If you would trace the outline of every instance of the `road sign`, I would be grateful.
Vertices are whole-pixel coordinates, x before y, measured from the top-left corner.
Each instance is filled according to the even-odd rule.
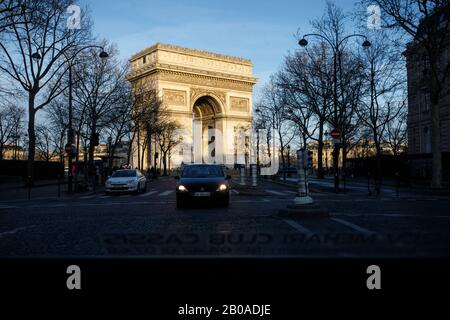
[[[341,138],[341,133],[339,129],[333,129],[330,134],[333,139],[338,140]]]
[[[68,143],[65,145],[65,149],[66,153],[70,154],[72,151],[72,144]]]

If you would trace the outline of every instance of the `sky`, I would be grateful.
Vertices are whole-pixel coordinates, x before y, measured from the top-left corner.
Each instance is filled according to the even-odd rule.
[[[176,45],[251,59],[254,66],[254,76],[259,80],[255,88],[256,94],[272,73],[276,72],[288,51],[298,50],[295,35],[298,29],[302,34],[310,32],[310,21],[322,16],[326,5],[326,0],[239,0],[193,0],[189,1],[149,0],[81,0],[79,4],[88,6],[94,22],[94,35],[100,38],[105,38],[117,44],[122,59],[127,59],[133,54],[158,42]],[[354,9],[355,0],[340,0],[334,2],[348,12]]]

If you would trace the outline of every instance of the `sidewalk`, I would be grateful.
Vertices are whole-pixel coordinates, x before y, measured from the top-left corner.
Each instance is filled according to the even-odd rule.
[[[96,190],[90,191],[68,193],[67,190],[68,189],[67,182],[61,180],[61,183],[59,185],[57,180],[50,180],[46,181],[37,181],[33,187],[29,188],[25,187],[23,183],[15,185],[8,184],[7,188],[3,185],[0,189],[0,201],[3,202],[22,200],[28,200],[29,197],[31,201],[34,199],[55,198],[68,198],[76,196],[83,194],[84,195],[95,194],[95,193],[104,192],[104,186],[97,186]]]
[[[25,188],[25,182],[21,181],[17,181],[19,182],[4,182],[0,183],[0,191],[6,190],[17,189]],[[40,187],[54,185],[58,185],[58,180],[38,180],[34,182],[34,186],[32,187]],[[64,180],[60,181],[61,185],[68,182]]]

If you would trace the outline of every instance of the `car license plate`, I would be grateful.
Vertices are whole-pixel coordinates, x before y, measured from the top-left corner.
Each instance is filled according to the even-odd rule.
[[[194,195],[196,197],[207,197],[211,195],[211,193],[209,192],[195,192]]]

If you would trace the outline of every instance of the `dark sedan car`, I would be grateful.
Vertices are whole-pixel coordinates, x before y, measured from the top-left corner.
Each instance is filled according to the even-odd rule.
[[[215,203],[227,208],[229,201],[229,192],[230,188],[229,181],[231,177],[225,175],[221,165],[197,164],[192,164],[184,167],[180,177],[174,177],[179,180],[176,187],[176,196],[177,208],[183,208],[188,201],[193,201],[205,199],[210,199]]]

